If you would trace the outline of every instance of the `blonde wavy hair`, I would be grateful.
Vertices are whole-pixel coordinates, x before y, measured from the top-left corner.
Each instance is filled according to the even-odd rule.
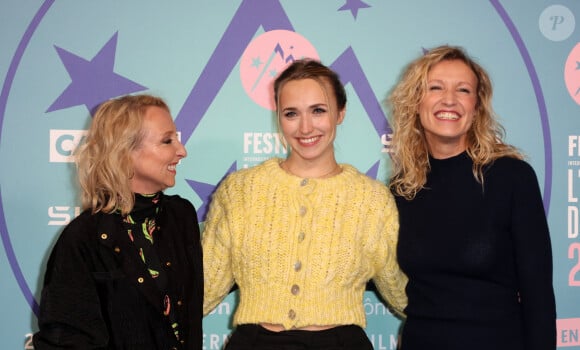
[[[475,179],[483,185],[483,168],[497,159],[504,156],[523,159],[523,155],[513,146],[504,143],[505,131],[497,120],[497,116],[492,109],[492,86],[490,78],[486,71],[468,55],[463,48],[445,45],[432,49],[409,64],[404,71],[401,78],[388,97],[386,103],[389,110],[393,128],[392,151],[392,173],[389,184],[394,193],[408,199],[413,199],[418,192],[424,187],[430,167],[428,147],[423,128],[420,123],[419,112],[420,104],[427,90],[427,80],[430,69],[439,62],[447,60],[458,60],[464,62],[474,73],[478,81],[476,111],[472,125],[467,134],[466,143],[467,147],[466,151],[473,161],[473,174]]]
[[[142,129],[143,120],[148,108],[152,106],[157,106],[169,111],[167,104],[159,97],[144,95],[129,95],[106,101],[99,106],[95,113],[85,141],[77,150],[75,157],[81,191],[82,210],[90,209],[93,214],[101,211],[105,213],[120,211],[122,215],[129,214],[134,205],[134,194],[130,186],[130,180],[134,174],[131,152],[138,148],[144,135]]]

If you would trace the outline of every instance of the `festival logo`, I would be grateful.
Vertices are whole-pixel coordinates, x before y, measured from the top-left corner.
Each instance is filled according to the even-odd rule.
[[[242,55],[240,63],[240,74],[243,86],[247,94],[259,105],[270,110],[275,110],[275,104],[273,98],[273,81],[280,72],[288,65],[296,59],[305,58],[320,59],[313,45],[306,39],[296,32],[285,30],[272,30],[261,35],[250,43]]]
[[[565,64],[564,71],[564,77],[567,89],[567,90],[574,101],[580,106],[580,43],[578,43],[572,50],[569,55]]]

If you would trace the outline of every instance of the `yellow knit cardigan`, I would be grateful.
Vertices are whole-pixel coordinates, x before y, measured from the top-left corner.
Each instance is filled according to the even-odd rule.
[[[342,173],[327,179],[303,179],[287,173],[279,167],[280,159],[273,158],[255,167],[238,171],[228,176],[213,195],[202,238],[204,267],[204,314],[208,313],[220,303],[236,282],[240,288],[240,299],[233,320],[234,325],[252,323],[266,323],[281,324],[287,329],[315,325],[366,325],[363,297],[367,280],[373,279],[382,296],[397,313],[401,313],[407,302],[404,289],[408,280],[397,265],[396,254],[398,218],[395,202],[385,185],[366,176],[349,165],[341,164]]]

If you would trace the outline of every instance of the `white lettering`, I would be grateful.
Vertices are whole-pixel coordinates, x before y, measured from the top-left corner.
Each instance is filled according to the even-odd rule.
[[[228,338],[228,334],[222,334],[222,335],[210,333],[210,334],[203,333],[203,344],[202,349],[207,350],[216,350],[223,349],[223,345],[227,343]],[[208,340],[209,337],[209,342]]]
[[[261,154],[262,152],[262,148],[260,147],[262,143],[261,140],[263,139],[262,135],[264,134],[260,133],[254,133],[253,142],[253,153],[256,154]]]
[[[392,138],[393,134],[391,133],[387,134],[385,134],[381,135],[381,142],[383,145],[384,146],[382,150],[380,151],[383,153],[391,153],[392,151]]]
[[[574,182],[573,175],[573,171],[572,169],[568,169],[568,202],[570,203],[574,203],[578,202],[578,198],[574,196],[573,192]]]
[[[379,302],[377,302],[373,303],[371,299],[369,297],[365,297],[363,305],[364,309],[366,315],[391,315],[392,313],[387,309],[383,303]]]
[[[270,155],[274,154],[287,153],[287,151],[282,141],[279,133],[257,133],[247,132],[243,134],[243,151],[245,155],[251,152],[254,154],[265,154]]]
[[[576,156],[580,156],[580,149],[578,140],[580,136],[574,135],[569,135],[569,138],[568,143],[569,147],[568,154],[570,157],[576,155]]]
[[[231,313],[231,306],[229,302],[225,301],[221,303],[208,314],[212,315],[214,314],[223,315],[230,315]]]
[[[74,160],[73,154],[77,147],[84,139],[87,133],[87,130],[58,130],[50,129],[49,150],[49,162],[73,162]]]
[[[48,215],[49,219],[48,224],[50,226],[63,226],[68,224],[74,218],[80,215],[80,207],[58,206],[52,206],[48,208]]]
[[[368,335],[369,339],[372,344],[374,349],[377,350],[393,350],[397,349],[397,338],[395,335],[391,334],[389,336],[389,341],[388,348],[383,342],[383,334],[372,334]]]

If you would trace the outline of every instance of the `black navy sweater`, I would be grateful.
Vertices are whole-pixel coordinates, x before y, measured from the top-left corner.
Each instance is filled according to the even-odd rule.
[[[485,168],[483,186],[475,180],[472,171],[472,162],[466,152],[454,157],[441,160],[430,158],[431,169],[426,185],[412,201],[396,196],[400,219],[400,236],[398,246],[399,263],[409,278],[407,289],[409,301],[406,311],[408,317],[403,329],[402,350],[442,349],[546,350],[556,348],[555,302],[552,281],[552,256],[549,232],[536,175],[528,163],[512,158],[501,158]]]

